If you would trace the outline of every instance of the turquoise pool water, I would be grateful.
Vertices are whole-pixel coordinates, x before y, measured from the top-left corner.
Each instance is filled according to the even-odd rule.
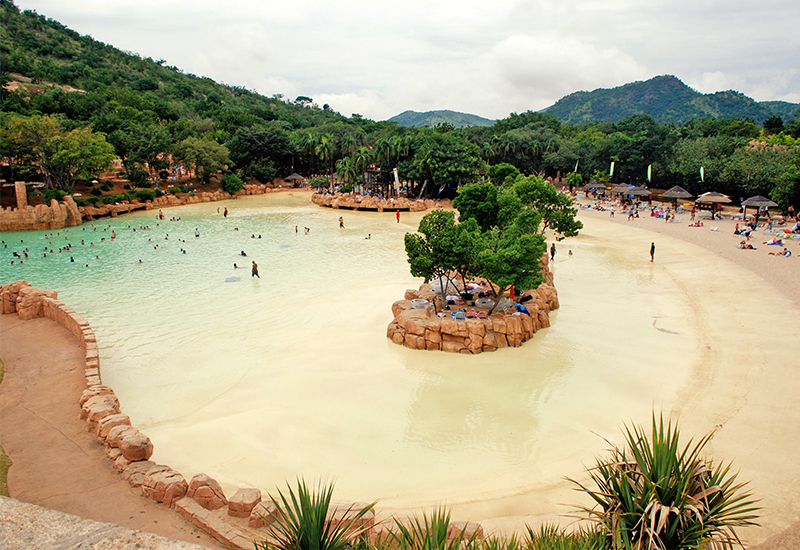
[[[23,279],[37,287],[58,289],[59,297],[91,321],[100,342],[103,381],[115,388],[126,414],[155,442],[154,460],[176,468],[188,477],[202,471],[220,480],[227,491],[244,485],[271,489],[298,476],[335,478],[339,498],[366,501],[379,499],[384,507],[415,509],[437,503],[483,503],[486,517],[518,514],[503,500],[563,486],[563,475],[577,476],[605,444],[596,434],[615,435],[621,423],[632,418],[647,420],[654,405],[673,403],[694,361],[697,337],[682,328],[693,323],[681,289],[668,278],[606,244],[590,226],[580,237],[560,244],[554,268],[562,308],[551,316],[553,324],[522,347],[472,356],[414,351],[392,344],[385,336],[393,302],[422,282],[410,276],[403,248],[404,233],[415,229],[422,214],[404,213],[398,225],[393,214],[357,213],[316,207],[306,193],[286,193],[167,209],[160,221],[155,210],[91,222],[68,230],[0,234],[8,249],[3,248],[0,282]],[[30,248],[23,266],[10,252]],[[249,266],[255,259],[262,278],[251,278]],[[338,228],[338,216],[344,216],[345,229]],[[227,219],[216,210],[230,209]],[[71,242],[72,251],[57,252]]]

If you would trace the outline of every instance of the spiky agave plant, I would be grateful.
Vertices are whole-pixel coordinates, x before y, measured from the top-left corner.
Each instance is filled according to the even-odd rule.
[[[595,501],[595,507],[583,509],[599,524],[612,548],[616,550],[729,549],[741,544],[734,528],[747,525],[756,525],[758,507],[751,493],[742,490],[747,483],[736,483],[736,474],[731,472],[731,465],[720,464],[715,466],[700,455],[714,433],[707,434],[694,445],[692,439],[684,448],[679,445],[679,428],[670,420],[665,422],[662,414],[658,419],[654,413],[650,438],[640,426],[625,427],[625,448],[613,446],[610,459],[598,460],[589,475],[598,488],[590,489],[573,481]]]
[[[603,550],[605,546],[605,536],[596,528],[590,529],[584,528],[568,533],[554,524],[544,524],[537,531],[527,525],[528,544],[525,550]]]
[[[316,489],[310,489],[302,478],[297,480],[297,493],[287,483],[288,495],[278,489],[278,498],[269,495],[276,511],[265,509],[268,514],[263,517],[269,524],[267,538],[262,541],[254,541],[256,550],[337,550],[347,548],[362,535],[367,528],[360,526],[360,519],[376,504],[373,503],[351,515],[352,508],[345,509],[344,517],[349,519],[337,522],[330,521],[335,510],[331,508],[333,484],[320,481]]]
[[[444,508],[438,508],[432,514],[423,513],[422,518],[414,516],[407,525],[395,518],[395,530],[390,531],[389,545],[400,550],[463,550],[474,548],[477,542],[477,536],[467,537],[464,530],[455,533],[452,537],[447,536],[450,525],[450,513]]]

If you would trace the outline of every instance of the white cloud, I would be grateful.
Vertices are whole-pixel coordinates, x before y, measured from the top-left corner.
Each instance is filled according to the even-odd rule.
[[[81,0],[16,0],[21,9],[32,9],[114,46],[173,64],[186,72],[259,91],[264,94],[306,95],[347,115],[354,111],[375,119],[385,119],[404,110],[453,109],[494,118],[521,111],[546,107],[570,92],[614,86],[663,74],[673,74],[706,93],[733,88],[760,100],[780,99],[797,101],[800,76],[795,68],[800,57],[800,13],[794,0],[775,0],[760,4],[738,0],[707,3],[685,0],[656,0],[644,3],[631,0],[430,0],[298,0],[290,2],[271,0]]]

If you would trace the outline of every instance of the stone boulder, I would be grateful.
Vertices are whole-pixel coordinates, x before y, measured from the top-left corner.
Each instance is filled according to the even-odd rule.
[[[97,433],[97,424],[104,418],[108,416],[120,413],[119,402],[115,395],[111,394],[106,394],[93,397],[87,400],[82,406],[80,418],[87,421],[89,431]]]
[[[9,314],[16,313],[17,309],[17,300],[20,289],[31,286],[25,280],[18,280],[4,285],[0,294],[0,300],[2,303],[2,314]]]
[[[136,487],[141,487],[145,476],[152,472],[156,471],[169,470],[169,466],[158,465],[153,462],[148,460],[144,461],[131,462],[120,474],[121,479],[128,481],[131,486]]]
[[[101,395],[114,395],[114,391],[111,387],[103,385],[94,385],[84,390],[80,399],[79,404],[82,408],[85,403],[89,399]]]
[[[192,498],[204,508],[210,510],[215,510],[228,505],[228,501],[220,485],[217,481],[205,474],[201,473],[194,476],[189,484],[187,496]]]
[[[254,488],[239,489],[229,500],[228,505],[228,515],[234,517],[249,518],[254,508],[262,501],[262,495],[260,489]]]
[[[484,538],[484,532],[483,528],[479,523],[471,522],[458,521],[456,522],[452,522],[448,525],[447,534],[448,539],[452,540],[456,538],[460,535],[462,539],[466,541],[473,540],[480,540]]]
[[[126,432],[131,431],[139,431],[133,427],[129,425],[119,425],[112,427],[109,431],[105,441],[106,445],[115,448],[119,448],[121,438],[125,436]]]
[[[121,414],[113,414],[101,419],[98,423],[96,435],[98,440],[101,444],[105,443],[111,429],[119,425],[127,426],[131,425],[130,419],[127,415]]]
[[[53,290],[43,290],[29,286],[25,286],[19,289],[17,299],[16,310],[20,319],[27,320],[44,316],[43,297],[46,296],[50,298],[57,299],[57,292]]]
[[[131,430],[124,430],[118,438],[117,448],[121,451],[123,456],[128,460],[132,462],[146,460],[148,460],[152,455],[154,447],[150,439],[138,430],[134,428]]]
[[[165,469],[155,468],[145,475],[141,486],[143,495],[150,499],[170,507],[178,500],[182,498],[186,495],[188,489],[188,485],[181,474],[167,467]]]

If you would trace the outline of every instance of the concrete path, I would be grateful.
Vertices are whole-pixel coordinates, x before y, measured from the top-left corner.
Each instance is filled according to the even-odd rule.
[[[8,473],[9,495],[16,499],[85,518],[158,534],[173,539],[193,542],[212,548],[223,548],[219,543],[187,522],[175,512],[142,496],[121,479],[105,455],[103,446],[98,444],[79,418],[79,398],[85,386],[83,349],[73,335],[54,321],[45,318],[23,321],[15,315],[0,315],[0,357],[5,365],[5,375],[0,388],[0,443],[13,462]]]

